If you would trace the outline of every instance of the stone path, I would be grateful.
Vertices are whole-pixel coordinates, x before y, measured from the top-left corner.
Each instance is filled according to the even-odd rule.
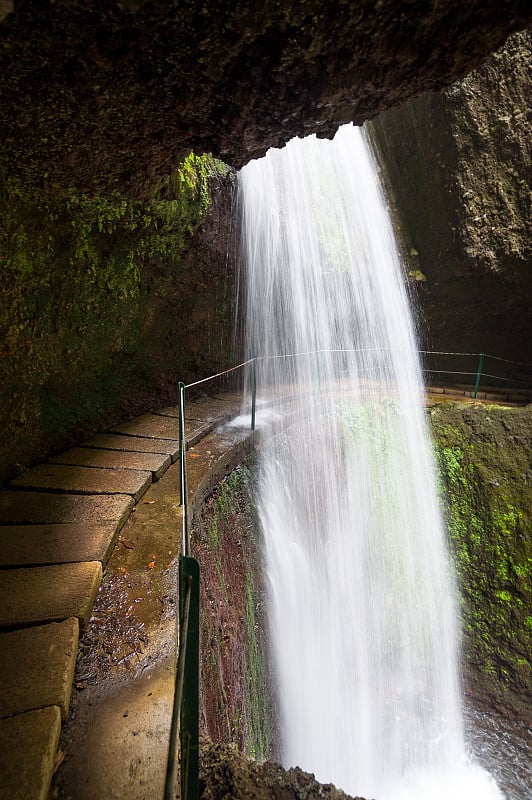
[[[86,625],[107,564],[122,529],[146,491],[157,491],[158,481],[178,457],[178,411],[172,406],[119,426],[26,472],[0,493],[0,800],[47,800],[61,728],[68,711],[79,638]],[[239,396],[227,395],[217,398],[206,398],[187,404],[186,441],[189,449],[228,418],[238,413]],[[229,435],[218,454],[214,449],[194,453],[188,464],[189,485],[200,499],[231,465],[231,443]],[[134,516],[142,519],[141,505]]]
[[[68,711],[80,632],[86,627],[105,567],[127,519],[153,481],[157,481],[178,457],[178,409],[170,407],[123,424],[24,473],[0,493],[0,800],[46,800],[54,768],[61,723]],[[235,397],[206,398],[187,404],[186,441],[189,448],[236,411]]]

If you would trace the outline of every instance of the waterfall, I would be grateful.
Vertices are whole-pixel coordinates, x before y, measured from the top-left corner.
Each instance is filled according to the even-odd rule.
[[[239,175],[246,302],[245,329],[250,357],[256,355],[260,405],[257,420],[267,413],[277,421],[261,447],[259,459],[259,508],[268,592],[268,612],[283,764],[298,765],[349,792],[379,799],[502,798],[492,778],[467,759],[463,730],[457,647],[458,635],[453,580],[437,498],[434,468],[423,406],[423,388],[412,321],[391,226],[368,145],[361,130],[344,125],[333,140],[297,139],[244,168]]]

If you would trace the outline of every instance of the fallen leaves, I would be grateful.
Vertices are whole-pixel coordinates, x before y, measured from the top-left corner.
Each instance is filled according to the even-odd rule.
[[[148,565],[148,567],[150,570],[154,568],[155,566],[156,555],[152,555],[152,560]]]
[[[147,500],[143,502],[143,504],[148,505],[156,504],[154,503],[157,501],[153,500]]]

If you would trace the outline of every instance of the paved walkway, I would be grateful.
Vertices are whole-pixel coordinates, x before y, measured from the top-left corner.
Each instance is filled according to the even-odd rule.
[[[103,574],[123,527],[134,509],[141,523],[144,495],[178,458],[178,411],[171,406],[121,425],[26,472],[0,493],[0,800],[46,800],[55,763],[61,726],[68,713],[79,638],[88,623]],[[187,406],[186,437],[188,449],[204,439],[205,453],[187,459],[190,497],[199,502],[233,464],[231,436],[219,442],[219,453],[205,436],[238,411],[241,396],[226,394],[190,402]],[[181,510],[176,508],[170,525],[179,531]],[[251,437],[241,433],[240,445]],[[178,491],[172,478],[173,494]]]
[[[80,634],[87,625],[104,570],[124,525],[152,482],[157,481],[178,457],[178,410],[171,406],[119,426],[23,474],[0,492],[0,800],[47,800],[62,723],[67,716]],[[237,413],[239,397],[227,394],[216,398],[207,398],[187,404],[186,441],[189,448],[223,421]],[[188,485],[191,492],[205,479],[209,465]]]

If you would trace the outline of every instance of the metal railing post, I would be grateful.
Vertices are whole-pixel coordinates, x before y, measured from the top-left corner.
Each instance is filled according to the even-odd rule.
[[[258,357],[254,356],[252,362],[252,394],[251,417],[251,430],[254,431],[255,429],[256,405],[256,401],[257,367],[257,358]]]
[[[179,448],[180,470],[180,505],[184,506],[184,467],[183,458],[184,448],[183,446],[185,433],[184,428],[184,395],[185,387],[184,383],[180,382],[178,384],[178,408],[179,430]]]
[[[185,555],[190,556],[189,524],[188,501],[188,493],[186,467],[186,442],[185,419],[185,392],[186,386],[181,381],[178,385],[179,389],[179,448],[180,470],[180,504],[183,508],[183,551]]]
[[[482,352],[480,355],[477,373],[474,391],[473,395],[473,399],[476,399],[477,397],[482,371],[483,362],[484,358],[484,354]]]
[[[180,559],[180,621],[181,636],[186,636],[186,649],[184,658],[181,708],[180,715],[181,789],[181,800],[198,800],[199,794],[199,667],[200,585],[200,571],[198,562],[191,557],[185,556]]]
[[[177,760],[177,745],[178,733],[180,740],[180,780],[182,800],[198,800],[199,794],[199,596],[199,565],[196,560],[182,555],[179,564],[179,585],[178,654],[175,679],[174,695],[166,774],[164,800],[175,800],[176,794]]]

